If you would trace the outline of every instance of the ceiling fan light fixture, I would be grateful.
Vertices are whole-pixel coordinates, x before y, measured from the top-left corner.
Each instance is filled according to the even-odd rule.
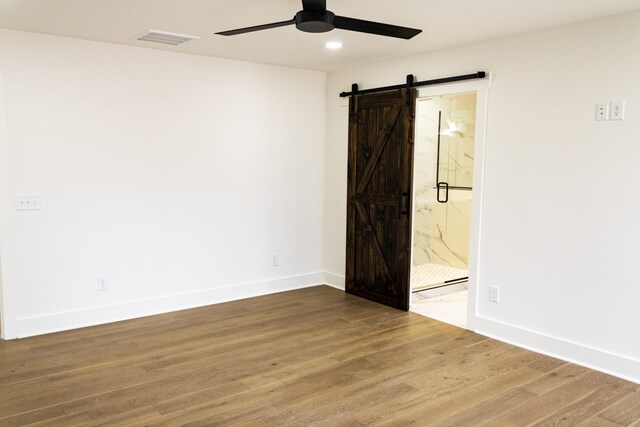
[[[330,41],[325,44],[326,49],[335,50],[340,49],[343,47],[343,43],[339,41]]]

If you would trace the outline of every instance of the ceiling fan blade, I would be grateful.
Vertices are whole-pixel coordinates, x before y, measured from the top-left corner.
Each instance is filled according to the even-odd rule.
[[[273,23],[254,26],[231,30],[216,33],[214,33],[218,35],[229,36],[241,34],[258,31],[275,28],[291,25],[295,23],[295,19]]]
[[[326,0],[302,0],[303,9],[306,11],[325,12],[326,10]]]
[[[346,30],[366,33],[405,39],[410,39],[422,32],[422,30],[369,21],[345,17],[336,15],[334,22],[335,28]]]

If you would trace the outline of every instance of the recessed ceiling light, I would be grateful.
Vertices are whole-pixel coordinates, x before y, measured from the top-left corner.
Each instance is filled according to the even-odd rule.
[[[342,42],[336,41],[330,41],[325,44],[325,47],[328,49],[339,49],[343,47],[343,46]]]

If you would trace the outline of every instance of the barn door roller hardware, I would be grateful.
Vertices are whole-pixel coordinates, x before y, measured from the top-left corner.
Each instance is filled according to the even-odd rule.
[[[406,82],[405,87],[406,91],[405,102],[407,107],[411,107],[411,99],[410,95],[412,86],[414,82],[414,77],[411,73],[406,76]]]
[[[423,81],[414,81],[413,75],[409,74],[407,77],[406,83],[397,85],[360,90],[356,84],[352,85],[352,92],[344,92],[340,93],[340,97],[347,97],[357,95],[362,95],[381,92],[390,91],[401,89],[410,90],[411,88],[449,83],[477,79],[481,79],[486,77],[486,72],[480,71],[475,73],[429,80]]]

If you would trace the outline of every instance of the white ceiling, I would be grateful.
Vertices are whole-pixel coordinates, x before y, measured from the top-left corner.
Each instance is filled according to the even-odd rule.
[[[302,8],[299,0],[0,0],[0,27],[35,32],[226,58],[326,71],[341,69],[390,58],[518,33],[526,32],[628,11],[640,8],[640,0],[364,0],[328,0],[328,9],[339,15],[423,29],[423,33],[409,41],[339,30],[321,34],[310,34],[297,31],[294,26],[229,37],[217,36],[214,32],[290,19]],[[176,47],[137,41],[132,38],[148,28],[198,36],[202,38]],[[339,39],[345,45],[340,51],[329,51],[324,48],[324,42]]]

